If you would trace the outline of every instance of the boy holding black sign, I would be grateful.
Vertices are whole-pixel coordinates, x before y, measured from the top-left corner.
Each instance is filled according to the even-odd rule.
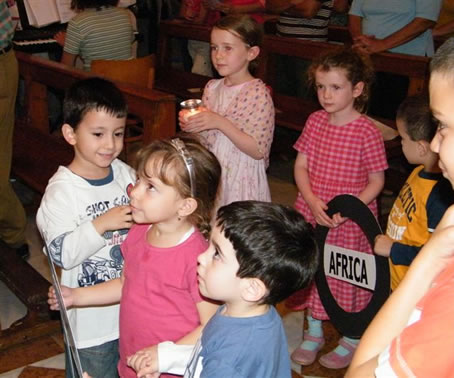
[[[374,248],[375,253],[382,256],[390,257],[391,287],[394,291],[405,275],[410,264],[427,241],[448,207],[453,203],[454,195],[449,181],[443,178],[438,162],[438,154],[430,149],[430,143],[436,132],[437,127],[431,116],[428,98],[422,96],[408,97],[402,102],[397,112],[396,124],[402,140],[402,150],[409,163],[418,165],[412,172],[405,183],[394,203],[388,218],[386,234],[377,236]]]

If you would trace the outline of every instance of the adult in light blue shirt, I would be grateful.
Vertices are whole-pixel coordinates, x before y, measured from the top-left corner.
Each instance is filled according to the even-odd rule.
[[[370,54],[384,51],[423,56],[432,56],[434,52],[432,29],[437,22],[441,6],[442,0],[353,0],[349,15],[349,28],[354,42],[354,46]]]

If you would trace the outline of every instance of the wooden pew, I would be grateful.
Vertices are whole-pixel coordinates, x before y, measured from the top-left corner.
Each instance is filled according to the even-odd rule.
[[[48,181],[60,165],[68,164],[73,159],[73,149],[59,136],[49,132],[47,87],[65,90],[75,82],[95,75],[23,53],[17,52],[20,75],[24,79],[25,91],[24,107],[16,122],[13,143],[12,173],[39,194],[43,194]],[[51,320],[47,304],[47,291],[50,283],[29,265],[18,257],[12,249],[0,242],[0,278],[8,287],[27,307],[27,314],[8,329],[0,333],[0,353],[19,343],[61,330],[58,320]],[[143,143],[147,143],[156,138],[169,137],[175,134],[175,97],[170,94],[126,84],[116,83],[126,98],[129,112],[142,121],[144,131]]]
[[[310,60],[324,53],[338,49],[340,45],[327,42],[318,42],[299,40],[270,35],[266,35],[264,44],[261,50],[261,58],[264,63],[259,65],[257,76],[274,88],[276,82],[279,78],[279,74],[276,70],[276,60],[278,55],[294,56],[306,60]],[[409,77],[410,83],[408,91],[409,95],[420,93],[427,87],[429,59],[425,57],[421,57],[389,53],[380,53],[371,56],[375,70],[379,72],[386,72]],[[302,130],[307,116],[320,106],[313,101],[307,100],[296,97],[287,96],[273,91],[273,100],[277,109],[276,124],[298,130]],[[391,126],[395,125],[394,120],[381,120]]]
[[[211,28],[203,25],[190,24],[181,20],[174,20],[172,21],[165,21],[161,22],[159,32],[157,55],[157,61],[155,83],[155,88],[162,91],[172,93],[182,99],[195,98],[200,98],[205,85],[211,78],[185,71],[181,69],[173,67],[172,62],[172,58],[176,55],[174,50],[175,44],[175,39],[192,40],[196,40],[210,42],[210,32]]]
[[[191,73],[172,65],[172,57],[176,55],[172,49],[176,44],[171,40],[176,39],[194,39],[208,42],[210,37],[210,28],[206,26],[189,24],[182,21],[163,21],[160,26],[160,30],[157,57],[158,56],[156,87],[161,90],[175,94],[182,99],[193,98],[200,98],[204,86],[209,78]],[[259,64],[256,75],[273,88],[279,77],[276,67],[277,55],[284,55],[294,56],[306,60],[311,60],[323,53],[339,48],[341,43],[348,44],[352,42],[346,27],[334,26],[329,26],[329,38],[336,42],[317,42],[293,39],[278,36],[271,34],[275,26],[275,21],[266,22],[267,33],[264,38]],[[427,87],[428,80],[429,58],[389,53],[381,53],[370,56],[376,71],[390,73],[409,77],[408,96],[423,92]],[[287,96],[273,89],[273,99],[276,109],[276,125],[294,130],[301,131],[309,114],[318,109],[320,105],[315,101],[307,100],[297,97]],[[403,183],[404,176],[399,172],[388,170],[387,174],[386,187],[394,192],[398,191]],[[399,138],[397,138],[385,143],[388,159],[403,157]],[[389,126],[395,128],[395,121],[391,119],[377,119]],[[200,90],[196,91],[189,90],[195,88]]]
[[[160,25],[160,31],[157,56],[158,60],[157,69],[156,88],[176,95],[182,98],[200,97],[201,93],[187,90],[192,88],[202,89],[209,79],[204,76],[194,74],[172,66],[172,59],[174,55],[172,39],[191,39],[209,42],[210,28],[206,26],[189,24],[178,20],[176,21],[163,21]],[[278,36],[266,33],[261,51],[259,65],[256,75],[273,88],[279,74],[275,67],[277,55],[287,55],[309,60],[323,53],[339,48],[339,43],[317,42],[293,39]],[[409,77],[410,83],[408,95],[420,93],[426,88],[428,79],[429,58],[389,53],[372,54],[372,61],[376,71],[391,73]],[[273,97],[278,113],[276,117],[276,125],[301,130],[308,115],[314,110],[318,108],[318,104],[310,101],[305,101],[295,97],[283,96],[273,90]],[[349,43],[349,35],[346,27],[338,26],[330,26],[328,35],[336,41]],[[389,125],[394,126],[394,120],[383,120]]]

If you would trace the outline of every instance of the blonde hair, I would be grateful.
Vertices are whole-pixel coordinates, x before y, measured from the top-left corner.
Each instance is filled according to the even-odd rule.
[[[136,156],[136,171],[139,176],[151,177],[150,168],[146,168],[151,161],[151,170],[155,176],[165,184],[174,187],[182,198],[194,198],[197,202],[197,208],[187,219],[193,224],[208,238],[211,230],[210,224],[215,206],[217,193],[221,175],[221,167],[216,157],[209,151],[194,137],[181,134],[177,137],[184,143],[185,152],[192,160],[192,166],[194,190],[194,195],[192,195],[191,180],[191,174],[180,151],[172,143],[172,138],[157,140],[139,150]]]

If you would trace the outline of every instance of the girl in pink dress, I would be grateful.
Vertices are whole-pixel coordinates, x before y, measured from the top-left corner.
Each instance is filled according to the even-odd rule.
[[[298,151],[294,169],[295,180],[299,191],[295,206],[309,222],[331,228],[325,243],[372,254],[367,238],[358,226],[352,221],[341,217],[339,213],[330,217],[326,214],[327,204],[334,197],[341,194],[351,194],[362,200],[377,217],[376,198],[383,188],[384,182],[384,171],[387,167],[384,144],[381,134],[371,121],[361,114],[369,94],[369,87],[373,73],[371,66],[365,59],[351,50],[341,50],[324,56],[313,62],[309,70],[310,80],[314,83],[319,101],[323,109],[312,113],[306,122],[303,132],[293,147]],[[304,332],[303,343],[292,354],[292,360],[302,365],[311,365],[324,344],[322,321],[328,319],[314,282],[311,287],[294,295],[289,301],[297,309],[307,309],[308,330]],[[327,277],[331,292],[341,307],[347,312],[357,312],[363,309],[370,300],[371,292],[343,281]],[[358,341],[344,336],[334,350],[318,359],[321,365],[330,368],[342,368],[348,366]]]
[[[274,128],[274,106],[268,88],[260,79],[254,79],[248,68],[259,55],[262,32],[257,23],[248,16],[226,16],[216,23],[211,33],[211,56],[214,67],[223,78],[209,81],[204,89],[203,102],[207,110],[185,119],[180,111],[179,120],[181,128],[186,132],[199,133],[203,138],[203,142],[216,156],[222,165],[222,178],[218,206],[241,200],[252,200],[271,201],[266,173]]]
[[[120,303],[120,339],[119,343],[120,359],[118,366],[119,375],[124,378],[137,378],[136,372],[127,365],[127,358],[142,349],[147,356],[161,342],[169,340],[185,344],[195,344],[203,327],[215,312],[218,306],[205,300],[199,293],[197,275],[197,257],[209,247],[207,241],[221,172],[221,168],[215,156],[194,139],[183,136],[169,140],[157,140],[139,151],[136,158],[138,180],[130,192],[132,215],[134,223],[121,247],[124,260],[124,269],[121,277],[95,286],[74,289],[62,287],[66,306],[91,306]],[[53,310],[57,307],[55,295],[50,293]],[[161,377],[174,376],[162,374]]]

